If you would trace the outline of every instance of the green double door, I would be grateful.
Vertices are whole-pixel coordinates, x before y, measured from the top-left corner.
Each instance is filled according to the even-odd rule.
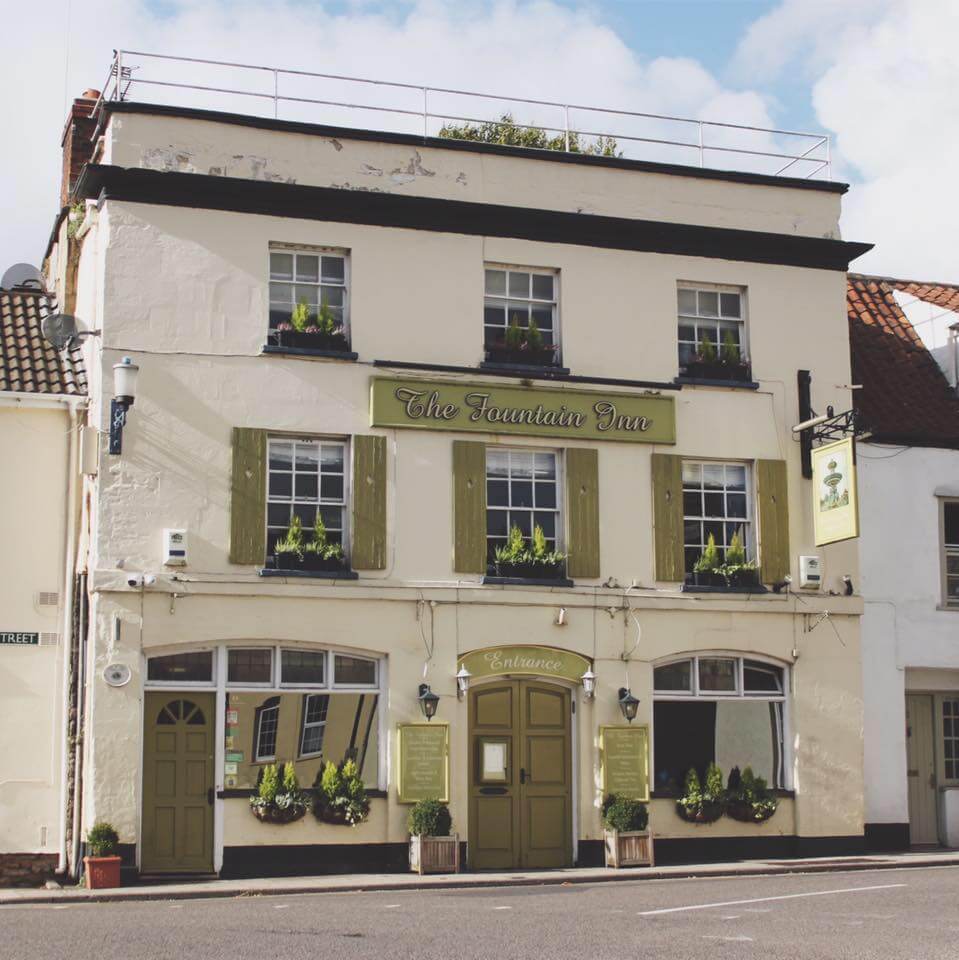
[[[507,680],[474,687],[469,694],[470,763],[469,856],[471,869],[527,869],[572,866],[572,826],[571,697],[570,690],[535,680]]]
[[[208,873],[213,871],[213,798],[215,702],[213,693],[151,693],[145,696],[141,870],[146,873]]]

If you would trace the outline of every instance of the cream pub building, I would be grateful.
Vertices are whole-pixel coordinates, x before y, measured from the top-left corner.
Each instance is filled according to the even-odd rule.
[[[602,862],[603,728],[627,726],[620,704],[625,690],[639,701],[633,726],[647,728],[650,810],[659,861],[857,851],[863,842],[860,597],[844,595],[840,577],[859,578],[856,541],[815,549],[810,494],[791,429],[797,418],[797,369],[813,371],[813,405],[850,406],[845,299],[847,263],[868,247],[839,239],[840,184],[317,125],[136,101],[78,99],[64,159],[71,203],[51,241],[48,268],[85,328],[91,425],[100,431],[98,456],[85,481],[84,558],[90,604],[81,625],[88,660],[82,769],[84,825],[106,818],[118,827],[127,864],[142,872],[244,875],[403,869],[407,842],[404,731],[441,728],[449,806],[470,868],[537,868]],[[283,826],[256,821],[247,800],[265,763],[290,760],[307,787],[323,763],[354,758],[371,795],[370,818],[354,828],[305,819]],[[674,809],[687,770],[714,761],[725,771],[750,765],[778,791],[779,809],[766,823],[686,824]],[[702,586],[693,569],[711,534],[723,553],[737,534],[759,571],[754,587]],[[345,559],[292,570],[282,551],[294,514],[309,535],[318,514]],[[514,527],[566,558],[554,575],[492,563]],[[317,347],[289,322],[301,302],[343,333]],[[121,399],[116,453],[114,367],[128,357],[139,370],[132,407]],[[703,340],[736,346],[735,373],[698,368]],[[799,591],[798,556],[819,555],[826,573],[822,590]],[[420,705],[435,694],[435,716],[427,723]]]

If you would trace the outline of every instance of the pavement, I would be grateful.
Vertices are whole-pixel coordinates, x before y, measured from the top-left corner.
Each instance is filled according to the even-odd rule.
[[[166,960],[182,956],[207,960],[312,960],[330,955],[338,960],[514,960],[620,960],[630,956],[663,960],[753,960],[955,960],[959,928],[959,869],[951,858],[938,860],[947,866],[919,866],[919,857],[887,868],[848,863],[830,874],[802,872],[651,879],[631,870],[620,883],[585,882],[365,891],[289,895],[273,885],[268,896],[141,902],[84,902],[65,898],[54,904],[10,904],[0,910],[0,959],[7,960]]]
[[[671,880],[687,878],[747,877],[951,866],[959,866],[959,851],[935,848],[927,851],[826,858],[748,860],[733,862],[618,869],[604,868],[576,868],[552,870],[468,873],[419,876],[411,873],[329,875],[281,878],[190,880],[177,882],[143,883],[109,890],[89,890],[84,887],[66,886],[53,888],[0,888],[0,908],[13,905],[101,902],[211,899],[308,894],[570,885],[647,880]]]

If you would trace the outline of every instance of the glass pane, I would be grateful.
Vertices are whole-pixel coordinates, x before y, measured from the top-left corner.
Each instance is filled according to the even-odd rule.
[[[529,305],[526,303],[519,303],[512,301],[507,304],[508,323],[511,325],[514,321],[522,328],[528,327],[529,317]]]
[[[501,303],[493,303],[486,301],[484,305],[484,324],[499,327],[506,325],[506,315],[505,306]]]
[[[292,512],[299,517],[304,528],[311,528],[315,525],[316,509],[316,505],[307,503],[297,503]]]
[[[735,692],[737,690],[736,673],[737,661],[732,659],[723,659],[701,658],[699,662],[699,687],[701,691]]]
[[[949,553],[946,558],[947,570],[948,575],[959,575],[959,553]]]
[[[746,498],[744,494],[729,494],[726,499],[727,503],[727,516],[738,518],[746,518]]]
[[[945,542],[949,545],[959,545],[959,502],[946,502],[943,506]]]
[[[334,310],[342,307],[344,300],[344,288],[340,286],[324,286],[320,288],[321,292],[320,303],[325,302],[327,306]]]
[[[487,535],[494,537],[506,537],[508,533],[508,516],[506,511],[502,510],[487,510]]]
[[[342,530],[343,507],[334,507],[324,506],[320,509],[329,540],[339,542],[338,532]]]
[[[344,465],[344,447],[340,445],[332,445],[324,444],[321,448],[321,455],[320,460],[323,473],[333,472],[342,473]]]
[[[684,515],[690,517],[698,517],[703,515],[703,509],[702,494],[695,492],[683,492],[683,505]]]
[[[744,664],[744,692],[782,692],[783,688],[781,668],[758,662],[746,660]]]
[[[510,529],[514,526],[518,527],[525,538],[529,538],[532,533],[531,516],[528,511],[518,510],[512,510],[509,514],[509,518]]]
[[[339,501],[343,500],[344,494],[344,480],[343,476],[334,474],[335,475],[323,475],[321,482],[321,498],[324,500],[334,500]]]
[[[342,257],[334,256],[322,256],[322,279],[327,282],[338,282],[342,283],[345,279],[345,261]]]
[[[321,685],[325,683],[326,652],[321,652],[294,650],[281,650],[281,683],[310,684],[316,684]]]
[[[722,316],[739,318],[741,314],[740,294],[736,293],[720,293],[720,307]]]
[[[681,341],[685,341],[691,344],[695,342],[695,327],[691,325],[680,324],[678,330],[678,339]]]
[[[699,545],[700,539],[702,529],[700,521],[695,520],[684,522],[684,544],[689,545]]]
[[[549,300],[553,300],[554,277],[550,275],[534,274],[532,278],[532,295],[534,299]]]
[[[530,294],[530,274],[525,272],[519,272],[511,271],[509,274],[509,295],[513,297],[528,298]]]
[[[553,321],[553,312],[552,307],[540,307],[534,306],[531,310],[532,319],[536,322],[538,329],[545,332],[552,331]]]
[[[707,492],[704,497],[705,505],[705,516],[712,517],[721,517],[725,516],[724,494],[720,493],[715,493]]]
[[[487,269],[485,272],[485,290],[486,294],[496,296],[505,296],[506,292],[506,272],[503,270],[497,270]]]
[[[312,255],[298,254],[296,258],[296,279],[302,281],[317,282],[319,279],[319,257]]]
[[[705,464],[703,467],[703,481],[705,489],[721,490],[725,485],[724,469],[722,464]]]
[[[690,289],[680,288],[678,292],[678,297],[679,313],[687,315],[696,315],[696,292]]]
[[[311,472],[315,474],[318,462],[319,452],[317,445],[308,443],[298,442],[295,446],[295,462],[297,471],[304,471]]]
[[[228,683],[272,683],[272,649],[230,649],[228,653]]]
[[[738,491],[745,491],[746,487],[746,469],[744,465],[727,464],[725,470],[725,482],[728,489]]]
[[[271,304],[275,304],[279,307],[285,306],[288,312],[291,311],[293,298],[293,286],[289,283],[284,283],[272,282],[269,286],[269,291]]]
[[[783,766],[782,716],[783,704],[778,702],[751,701],[734,698],[715,704],[715,761],[725,773],[737,765],[741,771],[747,766],[751,767],[755,776],[764,778],[772,789],[781,787]]]
[[[315,500],[317,496],[318,482],[318,477],[314,474],[297,474],[295,480],[295,499],[300,500]]]
[[[535,506],[539,508],[556,508],[556,488],[554,484],[550,483],[537,483],[535,487]]]
[[[334,683],[341,685],[365,685],[376,686],[376,661],[342,654],[334,654]]]
[[[508,476],[508,452],[501,450],[487,450],[487,475],[491,477],[504,477]]]
[[[514,480],[511,484],[511,506],[529,507],[533,506],[532,483],[527,481],[518,481]]]
[[[508,506],[508,482],[504,480],[487,480],[487,504],[494,506]]]
[[[538,479],[554,479],[556,475],[556,459],[554,455],[550,454],[541,454],[537,453],[534,458],[534,465],[535,477]]]
[[[714,291],[698,291],[698,301],[699,315],[707,317],[714,317],[718,316],[718,294]]]
[[[512,452],[510,455],[510,471],[511,477],[524,479],[531,478],[533,473],[533,455],[531,454]]]
[[[267,507],[267,522],[268,526],[287,526],[290,518],[290,509],[288,503],[269,503]]]
[[[269,476],[269,497],[288,498],[292,495],[292,475],[288,473],[283,473],[271,472]]]
[[[553,512],[537,511],[534,515],[534,524],[542,528],[545,538],[551,541],[555,540],[556,532],[556,514]]]
[[[682,481],[685,486],[692,486],[697,487],[701,485],[702,479],[702,468],[700,464],[683,462],[682,467]]]
[[[294,295],[296,303],[306,302],[312,308],[314,313],[319,303],[319,289],[317,286],[304,284],[296,284]]]
[[[292,467],[292,444],[287,442],[279,442],[271,441],[269,445],[269,463],[270,469],[290,470]]]
[[[212,682],[212,671],[213,655],[211,651],[176,654],[150,658],[148,662],[148,680],[164,682]]]
[[[659,691],[672,691],[691,692],[691,679],[692,661],[686,660],[658,667],[654,671],[654,690]]]
[[[270,256],[270,269],[271,279],[288,280],[293,280],[293,255],[289,253],[272,252]]]

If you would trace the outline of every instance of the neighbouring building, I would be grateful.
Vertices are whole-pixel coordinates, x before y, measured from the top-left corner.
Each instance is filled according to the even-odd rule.
[[[870,846],[895,849],[924,844],[959,846],[959,541],[959,399],[955,391],[954,330],[959,320],[959,286],[850,274],[848,300],[853,379],[860,386],[856,402],[872,438],[858,446],[862,530],[861,543],[865,733],[866,828]]]
[[[0,562],[0,867],[0,884],[32,884],[50,877],[66,865],[66,843],[70,831],[66,769],[70,753],[67,735],[69,693],[75,686],[67,653],[73,634],[77,504],[81,483],[78,475],[79,425],[84,417],[86,378],[78,349],[59,354],[41,336],[40,321],[53,307],[43,292],[33,286],[0,290],[0,518],[6,548]]]
[[[845,303],[847,263],[869,247],[839,239],[842,184],[330,126],[107,98],[76,108],[96,131],[65,167],[81,223],[64,216],[48,253],[52,282],[74,290],[90,378],[90,424],[102,433],[84,521],[88,601],[82,824],[106,818],[119,828],[127,863],[145,873],[217,872],[223,876],[403,868],[408,800],[444,793],[472,869],[601,863],[603,790],[625,778],[650,797],[658,861],[858,851],[863,845],[862,706],[858,595],[847,596],[841,578],[861,579],[856,541],[815,549],[810,492],[791,428],[798,418],[797,370],[811,370],[815,406],[852,404]],[[248,798],[266,764],[293,760],[302,785],[311,786],[323,763],[354,759],[371,794],[371,816],[355,828],[306,818],[280,826],[255,819]],[[675,812],[686,772],[716,762],[725,772],[749,765],[777,791],[779,810],[765,823],[692,824]],[[693,570],[711,539],[732,563],[740,540],[749,562],[737,582]],[[799,556],[820,555],[828,573],[821,589],[799,590]],[[550,555],[535,562],[502,556],[514,528]],[[140,369],[133,405],[115,396],[114,366]],[[649,749],[612,751],[635,728],[649,730]],[[639,700],[632,728],[623,718],[630,696]],[[421,712],[438,695],[431,722]]]

